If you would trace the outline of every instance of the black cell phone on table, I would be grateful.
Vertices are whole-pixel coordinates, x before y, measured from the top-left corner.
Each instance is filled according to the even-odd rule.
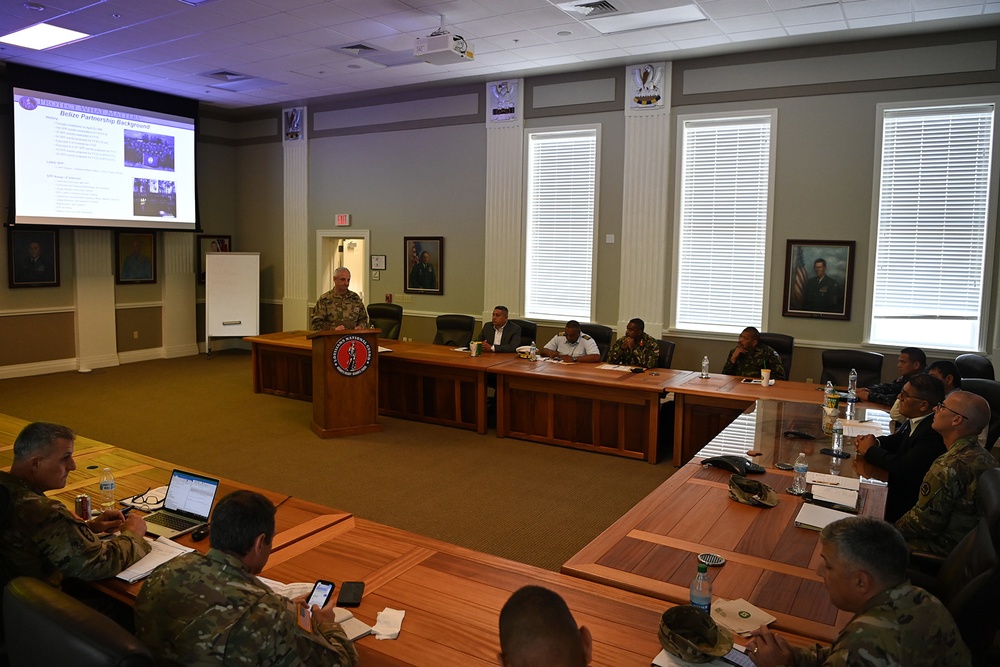
[[[354,582],[344,582],[341,587],[340,593],[337,600],[337,607],[356,607],[360,605],[362,600],[364,589],[364,582],[360,581]]]
[[[314,586],[306,604],[310,609],[313,605],[323,608],[331,597],[336,587],[335,583],[324,580],[318,580]]]

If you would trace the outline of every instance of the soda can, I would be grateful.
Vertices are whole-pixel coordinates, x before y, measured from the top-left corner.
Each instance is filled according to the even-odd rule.
[[[75,512],[77,516],[85,520],[85,521],[90,519],[92,506],[90,497],[86,494],[80,494],[75,497]]]

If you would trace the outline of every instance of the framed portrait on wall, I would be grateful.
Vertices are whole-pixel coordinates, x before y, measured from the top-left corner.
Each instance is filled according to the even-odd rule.
[[[405,293],[415,293],[443,295],[443,249],[444,241],[443,237],[404,237],[404,258]]]
[[[231,236],[227,235],[199,235],[196,237],[198,248],[198,282],[205,285],[206,254],[210,252],[232,252],[232,245]]]
[[[156,282],[156,261],[155,232],[126,232],[118,231],[116,235],[116,284],[139,284]]]
[[[8,229],[8,245],[9,287],[15,288],[60,286],[58,229],[38,229],[17,227]]]
[[[849,320],[851,313],[851,289],[853,281],[855,250],[855,241],[833,241],[789,240],[787,246],[783,309],[783,316]]]

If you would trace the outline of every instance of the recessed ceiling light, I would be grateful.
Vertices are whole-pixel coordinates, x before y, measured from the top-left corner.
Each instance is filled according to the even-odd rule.
[[[571,36],[573,34],[572,31],[566,30],[562,30],[555,33],[559,36],[563,36],[563,37],[567,36]]]
[[[40,12],[45,10],[45,6],[35,3],[27,2],[21,4],[27,10]]]
[[[37,50],[42,50],[51,48],[90,37],[88,34],[43,23],[41,23],[0,37],[0,42]]]

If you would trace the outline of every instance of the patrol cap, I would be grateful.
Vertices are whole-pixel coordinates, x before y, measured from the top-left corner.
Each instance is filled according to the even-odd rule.
[[[725,656],[733,648],[733,638],[727,630],[718,626],[708,613],[701,609],[691,605],[680,605],[667,610],[662,615],[658,633],[661,645],[667,652],[688,662],[695,663],[706,663],[717,657]]]
[[[732,499],[744,504],[762,507],[775,507],[778,502],[778,497],[773,488],[756,480],[752,480],[734,473],[729,480],[729,494]]]

